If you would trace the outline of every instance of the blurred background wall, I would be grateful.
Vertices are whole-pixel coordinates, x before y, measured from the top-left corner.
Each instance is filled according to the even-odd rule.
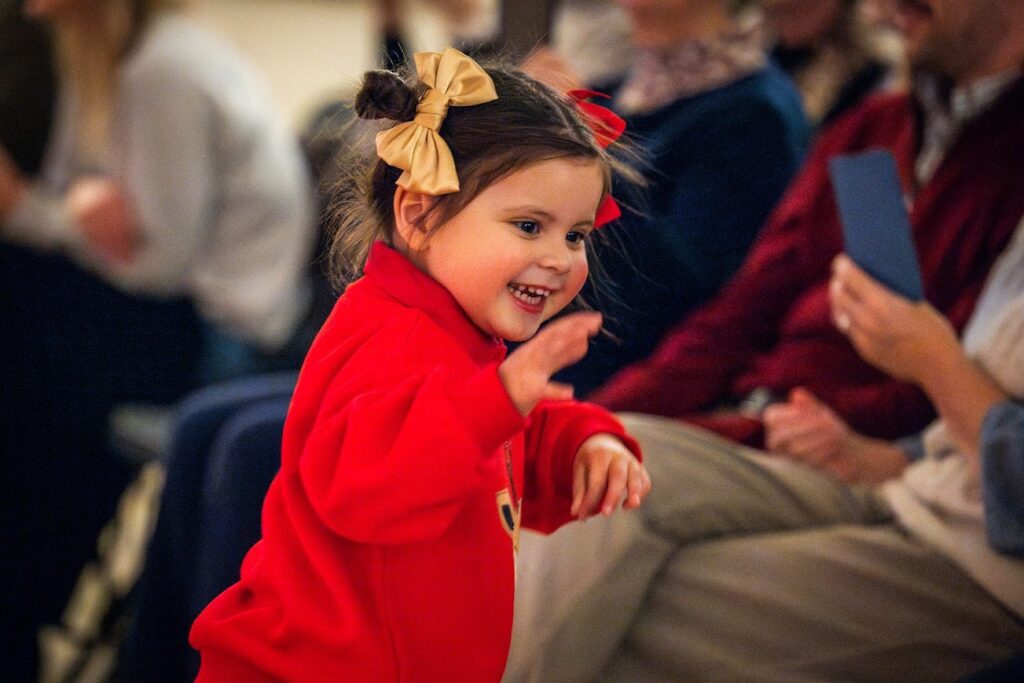
[[[380,38],[373,0],[195,0],[195,13],[202,21],[232,42],[260,72],[269,85],[274,102],[296,127],[300,127],[313,108],[326,99],[358,85],[362,72],[377,66]],[[436,13],[415,0],[406,0],[408,16],[405,23],[413,49],[439,51],[447,44],[448,36],[442,20]]]

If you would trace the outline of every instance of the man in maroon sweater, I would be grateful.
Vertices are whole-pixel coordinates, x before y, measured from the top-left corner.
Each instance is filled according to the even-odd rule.
[[[745,265],[721,295],[671,332],[651,358],[623,371],[590,397],[612,408],[669,416],[625,415],[623,422],[642,447],[654,488],[638,513],[590,520],[546,537],[524,534],[520,548],[513,640],[505,682],[617,680],[954,680],[987,662],[1024,650],[1024,628],[1001,600],[961,572],[939,549],[953,545],[986,554],[956,534],[922,540],[895,522],[884,500],[866,487],[845,485],[813,461],[771,457],[673,419],[702,424],[736,440],[759,441],[760,420],[740,417],[735,408],[759,386],[778,397],[801,385],[827,402],[859,431],[881,436],[904,434],[925,423],[932,411],[922,393],[869,368],[831,325],[827,292],[831,261],[843,245],[825,164],[830,157],[871,147],[887,147],[899,161],[904,186],[913,203],[911,217],[927,298],[960,329],[970,314],[990,268],[1024,216],[1024,3],[1019,0],[898,0],[910,58],[917,71],[913,96],[884,96],[867,102],[824,133],[805,168],[769,221]],[[951,514],[951,526],[982,515],[980,502]],[[847,478],[864,483],[868,468],[860,461]],[[1002,556],[1007,571],[1022,571]]]
[[[899,164],[905,192],[912,203],[911,218],[927,299],[960,330],[971,312],[987,272],[1024,213],[1024,89],[1021,50],[1005,34],[988,36],[994,13],[1019,11],[1002,1],[975,3],[958,0],[904,0],[901,5],[909,58],[916,72],[913,94],[884,95],[871,99],[826,131],[760,235],[743,267],[720,295],[668,333],[651,357],[621,371],[588,398],[611,409],[675,417],[704,426],[737,441],[760,446],[763,434],[756,410],[742,411],[743,403],[785,398],[793,387],[803,386],[831,406],[859,432],[891,439],[919,429],[931,419],[933,410],[921,390],[888,377],[864,363],[830,320],[827,292],[831,261],[842,248],[842,236],[826,163],[832,157],[876,147],[890,149]]]

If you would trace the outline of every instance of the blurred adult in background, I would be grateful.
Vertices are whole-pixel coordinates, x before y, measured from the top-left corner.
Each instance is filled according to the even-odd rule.
[[[923,388],[938,408],[939,418],[915,438],[895,443],[859,435],[805,391],[765,411],[769,445],[777,458],[658,418],[630,415],[624,422],[640,440],[656,486],[638,515],[593,521],[566,534],[524,537],[514,638],[507,680],[591,680],[638,681],[703,679],[836,681],[953,680],[1024,650],[1024,222],[995,267],[960,345],[951,324],[926,302],[910,302],[875,282],[844,256],[837,259],[830,289],[832,316],[867,362]],[[1018,681],[1024,661],[1017,655],[1015,669],[985,680]]]
[[[1020,360],[1024,163],[1018,151],[1024,143],[1024,5],[1014,0],[903,0],[898,17],[916,74],[913,93],[871,97],[822,133],[803,170],[769,222],[742,269],[718,297],[674,329],[650,359],[624,370],[591,398],[617,409],[649,414],[623,419],[641,443],[655,487],[638,517],[591,521],[565,534],[522,539],[516,613],[510,671],[600,672],[619,651],[610,680],[683,679],[721,670],[721,679],[826,680],[948,679],[1024,647],[1020,559],[1022,545]],[[827,170],[829,158],[874,147],[888,148],[899,162],[928,303],[911,306],[841,264],[832,286],[832,265],[843,246]],[[876,482],[906,467],[909,453],[874,440],[849,452],[845,437],[799,441],[802,431],[784,432],[787,413],[798,411],[847,434],[890,440],[921,431],[934,419],[936,407],[942,422],[924,437],[925,465],[908,467],[904,480],[883,496],[841,482]],[[986,353],[988,380],[973,371],[948,341],[974,316],[964,338],[968,354]],[[835,326],[829,292],[834,288],[863,304],[863,316],[836,295]],[[788,458],[771,457],[738,443],[763,444],[766,422],[768,444]],[[762,410],[743,404],[756,396]]]
[[[262,86],[235,54],[181,15],[163,10],[180,6],[181,0],[30,0],[27,12],[52,24],[58,42],[62,83],[60,105],[42,179],[33,183],[21,178],[11,163],[0,164],[0,238],[41,250],[60,251],[123,291],[163,297],[185,294],[193,299],[206,322],[214,353],[231,341],[241,341],[267,351],[277,350],[289,340],[306,310],[308,295],[305,273],[313,237],[309,183],[296,140],[273,112]]]
[[[900,44],[895,34],[865,17],[864,0],[760,0],[773,41],[772,57],[793,79],[801,93],[808,117],[815,128],[826,125],[870,93],[882,87],[891,87],[900,83]]]
[[[128,402],[172,402],[202,381],[259,369],[262,362],[275,363],[301,333],[309,301],[307,270],[314,234],[310,187],[296,140],[274,113],[262,87],[232,50],[191,23],[174,0],[29,0],[25,11],[51,26],[57,44],[60,85],[57,118],[40,178],[30,180],[0,149],[0,285],[4,292],[2,370],[6,388],[0,428],[4,441],[0,525],[3,529],[3,657],[0,679],[34,680],[38,626],[55,620],[84,561],[94,552],[99,528],[108,518],[131,469],[108,447],[107,419],[112,407]]]
[[[586,296],[606,313],[606,327],[614,337],[597,338],[582,362],[560,374],[560,380],[574,384],[578,395],[586,395],[624,365],[647,356],[664,332],[691,310],[715,294],[739,266],[755,236],[801,162],[809,133],[798,95],[788,78],[766,58],[761,20],[749,3],[729,0],[621,0],[630,22],[634,57],[621,82],[610,84],[611,107],[627,120],[626,132],[637,142],[641,157],[638,166],[648,183],[644,197],[619,197],[626,209],[623,219],[606,229],[615,248],[598,248],[598,259],[605,273],[603,290],[586,289]],[[565,88],[578,81],[562,56],[550,52],[535,54],[526,69],[536,69],[556,87]]]
[[[823,131],[801,172],[766,225],[743,266],[719,295],[669,332],[649,358],[623,369],[590,398],[616,410],[655,414],[689,421],[751,446],[764,443],[759,409],[773,400],[783,400],[794,387],[803,386],[821,398],[857,430],[879,438],[896,438],[921,428],[933,418],[933,408],[920,388],[881,373],[862,360],[829,320],[827,302],[828,265],[842,249],[842,234],[828,171],[829,159],[874,148],[888,149],[895,157],[906,197],[927,299],[960,330],[968,318],[989,270],[1024,213],[1024,159],[1016,151],[1024,142],[1024,4],[1010,0],[909,0],[898,5],[909,59],[916,71],[913,93],[887,93],[871,97]]]

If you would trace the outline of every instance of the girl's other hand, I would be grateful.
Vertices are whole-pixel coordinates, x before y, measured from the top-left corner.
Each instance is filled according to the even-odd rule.
[[[617,437],[609,434],[595,434],[582,443],[576,454],[573,469],[573,501],[570,513],[582,521],[593,513],[599,513],[606,516],[610,515],[622,500],[622,509],[635,509],[651,490],[651,480],[645,468]]]
[[[114,261],[126,262],[135,256],[139,242],[138,231],[126,198],[119,186],[109,179],[100,177],[88,177],[76,181],[68,191],[67,203],[72,216],[89,245],[104,256]]]
[[[586,355],[590,340],[600,329],[602,317],[600,313],[573,313],[554,321],[542,328],[534,337],[517,348],[498,368],[499,375],[513,404],[523,416],[527,416],[541,400],[567,400],[573,397],[573,387],[551,381],[551,376],[560,370],[577,362]]]

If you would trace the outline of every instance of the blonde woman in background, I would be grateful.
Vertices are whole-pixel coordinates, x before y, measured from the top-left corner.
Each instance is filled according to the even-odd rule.
[[[132,401],[171,402],[203,380],[259,369],[256,359],[277,352],[293,338],[309,306],[307,271],[314,238],[309,181],[296,140],[273,111],[263,87],[233,50],[192,23],[175,0],[28,0],[25,13],[50,25],[57,45],[60,88],[55,124],[39,181],[26,180],[0,147],[0,247],[3,251],[0,368],[5,384],[0,426],[5,444],[0,479],[0,528],[4,528],[0,605],[0,680],[35,680],[38,627],[56,619],[82,566],[94,551],[98,529],[109,517],[131,470],[108,447],[107,419],[112,407]]]
[[[313,238],[309,186],[297,142],[272,110],[263,88],[236,55],[181,14],[182,0],[29,0],[24,11],[51,24],[57,39],[62,86],[58,114],[41,183],[27,184],[5,159],[0,160],[0,237],[40,249],[65,251],[77,262],[122,290],[153,296],[189,295],[215,330],[269,351],[279,348],[291,337],[309,299],[303,276]]]

